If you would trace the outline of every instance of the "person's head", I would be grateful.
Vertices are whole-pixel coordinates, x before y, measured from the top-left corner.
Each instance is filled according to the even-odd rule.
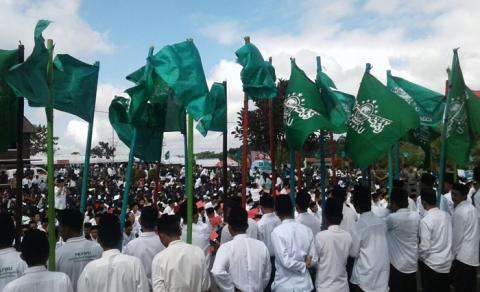
[[[226,199],[223,205],[223,214],[224,218],[228,218],[230,209],[241,205],[240,201],[238,199],[230,198],[228,199]]]
[[[317,213],[318,211],[318,206],[316,202],[312,201],[310,204],[309,209],[310,207],[310,209],[313,213]]]
[[[405,189],[404,188],[400,188],[394,187],[391,192],[390,201],[390,209],[395,212],[399,209],[406,208],[408,207],[408,195]]]
[[[179,219],[176,215],[162,215],[157,222],[157,227],[158,233],[160,240],[166,248],[172,241],[179,240],[181,235],[181,231]]]
[[[187,216],[188,212],[187,201],[184,201],[180,206],[179,213],[185,225],[187,222]],[[195,203],[192,206],[192,217],[194,222],[197,222],[198,220],[198,209]]]
[[[452,187],[454,183],[454,174],[449,172],[444,174],[444,181],[443,192],[445,193],[451,191]]]
[[[98,225],[95,225],[91,227],[90,232],[90,236],[92,240],[97,240],[98,238]]]
[[[307,212],[309,206],[311,201],[311,197],[309,193],[303,190],[302,190],[300,191],[299,191],[296,197],[296,208],[299,213],[302,213]]]
[[[425,188],[429,188],[433,189],[436,180],[434,176],[430,173],[423,173],[420,179],[420,189]]]
[[[335,185],[331,191],[331,196],[342,202],[342,203],[345,202],[347,195],[347,193],[346,188],[344,188],[338,185]]]
[[[452,194],[452,200],[454,203],[454,205],[455,207],[462,202],[467,199],[468,191],[469,191],[467,186],[463,184],[458,183],[454,183],[452,186],[451,192]]]
[[[227,221],[230,234],[233,236],[240,234],[245,233],[248,228],[248,217],[247,213],[245,209],[239,206],[238,206],[231,208]]]
[[[100,223],[98,227],[98,240],[103,249],[105,250],[118,248],[120,244],[122,239],[122,234],[119,219],[115,215],[106,213],[102,215],[100,219]]]
[[[282,220],[286,219],[294,217],[293,216],[293,205],[290,196],[286,195],[278,195],[275,201],[275,211],[278,217]]]
[[[83,214],[79,210],[75,209],[66,209],[61,211],[57,214],[57,218],[59,222],[60,228],[60,235],[65,241],[71,238],[81,236],[83,223]]]
[[[354,189],[352,193],[352,202],[357,212],[362,213],[371,211],[371,198],[370,200],[371,195],[368,187],[362,186],[363,185],[359,185],[354,188]]]
[[[133,225],[132,221],[128,220],[125,220],[124,233],[129,236],[131,233],[133,229]]]
[[[49,255],[49,245],[46,233],[41,231],[37,229],[33,229],[25,232],[23,239],[20,245],[21,254],[21,258],[26,262],[29,267],[45,265]]]
[[[153,207],[151,206],[147,206],[142,209],[140,217],[140,222],[142,229],[142,231],[147,232],[155,231],[157,226],[157,213]]]
[[[268,194],[264,194],[260,199],[260,202],[259,202],[262,213],[263,214],[273,213],[274,209],[274,205],[275,205],[273,197]]]
[[[326,223],[328,226],[333,225],[339,225],[341,222],[343,218],[342,209],[343,211],[343,202],[338,198],[328,198],[325,203],[325,217]]]
[[[426,211],[432,208],[436,207],[436,194],[434,190],[430,188],[423,188],[420,193],[422,204],[422,205]]]
[[[479,164],[475,166],[473,170],[473,179],[478,183],[480,183],[480,164]]]
[[[206,208],[206,212],[208,218],[216,216],[215,215],[215,209],[212,207],[208,207],[210,208]]]
[[[1,213],[0,216],[0,249],[11,247],[15,238],[15,226],[13,220],[11,216],[5,213]]]

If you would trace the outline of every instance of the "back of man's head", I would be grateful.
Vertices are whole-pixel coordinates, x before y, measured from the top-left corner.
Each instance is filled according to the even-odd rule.
[[[423,201],[429,205],[434,206],[436,205],[436,194],[434,190],[429,188],[423,188],[420,193],[421,199]]]
[[[164,234],[170,237],[177,237],[181,236],[181,231],[179,219],[177,216],[173,215],[162,215],[157,221],[157,229],[159,234]]]
[[[11,216],[6,213],[0,213],[0,248],[4,248],[12,246],[15,236],[15,226]]]
[[[421,175],[420,181],[422,186],[421,187],[433,188],[435,184],[435,176],[434,176],[430,173],[425,173]]]
[[[260,201],[260,206],[264,208],[273,209],[275,204],[274,201],[273,197],[268,194],[265,194],[261,196]]]
[[[118,247],[122,238],[122,236],[119,219],[115,215],[111,214],[103,214],[100,218],[98,229],[98,235],[99,241],[104,249],[107,248],[113,249]]]
[[[469,191],[467,186],[463,184],[459,183],[454,183],[452,187],[452,189],[458,192],[461,196],[465,198],[468,194]]]
[[[341,199],[335,197],[333,198],[328,198],[325,203],[325,216],[328,222],[332,225],[339,225],[341,222],[343,218],[342,209],[343,211],[343,201],[341,201]]]
[[[346,200],[347,194],[346,188],[342,188],[341,186],[337,185],[335,185],[332,190],[332,197],[337,198],[337,200],[341,201],[342,203]]]
[[[141,226],[145,229],[151,230],[156,229],[157,223],[157,213],[153,207],[152,206],[148,206],[143,208],[142,209],[140,217],[140,222]]]
[[[20,246],[21,254],[22,259],[26,262],[29,267],[34,266],[45,265],[49,255],[49,243],[47,237],[45,233],[37,229],[33,229],[27,231],[24,236]]]
[[[394,203],[396,204],[398,208],[407,208],[408,206],[408,195],[407,191],[403,188],[400,188],[394,187],[392,190],[390,199],[392,203]]]
[[[275,201],[275,211],[277,215],[277,216],[285,218],[288,217],[292,217],[293,215],[293,205],[290,196],[286,195],[278,195]]]
[[[354,188],[354,189],[352,193],[352,199],[354,206],[359,209],[357,211],[361,213],[370,211],[371,209],[371,196],[369,188],[365,186],[359,185]]]
[[[310,204],[311,200],[311,196],[306,191],[302,190],[300,191],[299,191],[296,197],[296,204],[298,208],[299,212],[306,212]]]
[[[243,208],[238,206],[233,208],[230,211],[229,218],[228,216],[227,221],[230,227],[236,232],[241,233],[245,233],[248,228],[248,216],[246,210]]]
[[[82,213],[77,209],[66,209],[58,212],[57,217],[58,220],[61,227],[67,227],[76,232],[81,232],[83,225],[84,217]]]

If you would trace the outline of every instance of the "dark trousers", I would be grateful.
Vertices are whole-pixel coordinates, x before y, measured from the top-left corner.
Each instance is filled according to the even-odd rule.
[[[352,292],[366,292],[363,290],[357,285],[349,283],[349,291]]]
[[[264,290],[265,292],[269,292],[272,291],[271,288],[271,286],[274,280],[276,268],[275,270],[275,257],[271,257],[270,259],[271,263],[271,275],[270,280],[267,286]]]
[[[347,271],[348,279],[349,281],[351,278],[352,273],[355,259],[356,258],[350,257],[347,258],[347,263],[346,267]],[[355,290],[357,286],[349,282],[348,281],[349,286],[349,290],[352,291],[357,291]],[[360,289],[359,287],[358,289]]]
[[[449,273],[438,273],[433,270],[421,261],[420,260],[419,265],[421,274],[422,292],[449,292],[450,290],[449,284],[450,284]]]
[[[392,265],[390,265],[390,269],[389,284],[390,292],[417,292],[416,272],[407,274],[408,273],[403,273],[399,271]]]
[[[465,264],[455,259],[452,264],[452,284],[454,287],[456,292],[469,292],[476,291],[477,283],[476,267]]]

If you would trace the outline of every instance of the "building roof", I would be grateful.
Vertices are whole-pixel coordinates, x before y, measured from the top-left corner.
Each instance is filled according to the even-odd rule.
[[[24,116],[23,119],[23,133],[33,133],[35,132],[35,128],[31,122]]]

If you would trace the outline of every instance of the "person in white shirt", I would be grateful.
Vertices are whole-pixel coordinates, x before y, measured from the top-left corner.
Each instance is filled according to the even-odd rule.
[[[419,265],[422,283],[422,291],[427,292],[445,292],[450,291],[449,285],[450,281],[449,274],[453,258],[452,255],[452,227],[450,215],[436,207],[436,195],[433,189],[423,188],[421,192],[422,205],[426,211],[426,215],[420,220],[419,236],[420,240],[419,247]]]
[[[118,248],[121,244],[122,236],[119,219],[114,214],[105,214],[100,217],[98,235],[98,239],[100,244],[104,250],[102,257],[87,264],[80,276],[77,286],[77,291],[81,292],[86,291],[119,292],[145,292],[149,291],[148,281],[145,271],[141,262],[138,258],[132,256],[121,254]]]
[[[346,268],[347,261],[352,244],[352,239],[350,234],[339,227],[342,217],[343,202],[337,198],[328,198],[325,204],[325,224],[328,229],[318,233],[315,238],[315,246],[318,257],[318,261],[316,279],[315,283],[316,291],[335,292],[349,292],[348,276]]]
[[[221,291],[232,291],[236,290],[248,292],[264,291],[268,284],[271,274],[270,254],[264,243],[256,239],[249,238],[245,233],[248,227],[247,218],[247,212],[239,206],[230,210],[230,215],[228,218],[228,227],[230,232],[233,236],[233,240],[221,245],[217,252],[216,257],[211,272],[214,279],[217,285]]]
[[[314,288],[311,277],[308,270],[311,267],[316,265],[317,261],[313,233],[308,227],[295,221],[293,218],[294,213],[293,206],[290,196],[284,195],[280,195],[276,197],[275,210],[282,223],[274,229],[271,235],[272,244],[275,255],[275,265],[276,269],[274,281],[272,287],[272,291],[310,291]]]
[[[66,209],[59,212],[57,216],[60,226],[60,235],[64,242],[63,244],[56,249],[56,270],[64,273],[69,276],[75,292],[78,279],[85,266],[91,261],[100,258],[103,250],[98,243],[88,240],[82,235],[83,216],[79,210],[70,209]]]
[[[59,272],[51,272],[46,270],[46,264],[49,254],[49,245],[46,233],[37,229],[33,229],[26,232],[21,243],[21,258],[27,263],[28,267],[25,271],[24,275],[8,283],[1,292],[23,292],[27,291],[42,292],[73,292],[72,284],[69,278],[65,273]]]
[[[296,209],[299,214],[295,217],[296,221],[306,226],[311,229],[314,237],[320,232],[321,228],[321,221],[316,218],[313,214],[308,213],[308,209],[310,205],[311,200],[311,196],[306,191],[300,190],[296,197]]]
[[[404,188],[394,187],[391,192],[389,209],[393,212],[386,217],[387,231],[387,237],[388,249],[390,257],[390,273],[389,284],[390,292],[417,291],[417,282],[416,278],[418,266],[418,237],[420,217],[416,210],[410,211],[407,191]]]
[[[352,231],[352,247],[350,252],[350,256],[354,257],[355,261],[350,282],[356,286],[357,291],[380,292],[388,291],[389,269],[389,261],[388,246],[386,236],[387,228],[384,220],[377,217],[371,210],[370,190],[364,186],[356,186],[353,192],[352,201],[356,210],[361,214]]]
[[[175,215],[162,215],[158,222],[158,232],[161,242],[166,248],[155,256],[152,263],[152,284],[154,292],[167,291],[190,291],[194,292],[207,291],[210,287],[210,279],[205,257],[203,252],[199,247],[185,243],[180,240],[181,232],[179,221]]]
[[[459,183],[455,183],[451,191],[453,200],[455,207],[452,219],[453,240],[452,245],[452,251],[454,259],[452,266],[453,284],[455,291],[476,291],[477,287],[477,268],[479,265],[479,243],[480,239],[478,218],[475,207],[471,203],[467,201],[468,189],[465,185]]]
[[[0,213],[0,284],[0,291],[3,291],[3,288],[10,282],[18,278],[23,275],[27,267],[25,262],[20,258],[20,253],[16,251],[13,245],[16,233],[14,223],[11,216],[6,213]]]
[[[271,234],[275,227],[277,227],[281,222],[277,215],[274,212],[274,201],[273,197],[265,193],[260,199],[260,208],[263,215],[257,224],[259,232],[259,238],[266,246],[269,252],[271,264],[271,273],[270,280],[267,286],[266,291],[270,291],[274,278],[275,272],[275,256],[272,244],[271,238]]]
[[[453,214],[454,208],[454,204],[452,198],[451,191],[454,181],[454,177],[453,173],[445,173],[444,179],[443,190],[443,195],[441,196],[440,203],[440,210],[447,212],[451,217]]]
[[[200,218],[196,204],[193,204],[193,208],[192,213],[193,213],[192,230],[192,245],[196,246],[202,249],[206,258],[206,262],[208,267],[210,267],[212,257],[210,251],[210,236],[212,229],[210,224],[204,223]],[[182,218],[182,232],[181,239],[183,242],[187,242],[187,233],[188,229],[187,222],[187,203],[185,200],[180,206],[180,214]]]
[[[475,207],[476,208],[479,219],[480,219],[480,174],[480,165],[478,165],[474,168],[473,173],[473,178],[476,184],[477,189],[471,197],[472,203]]]
[[[249,218],[248,221],[248,228],[246,232],[247,235],[252,238],[257,239],[259,238],[258,233],[258,229],[257,225],[253,219]],[[227,199],[223,206],[224,217],[226,221],[227,220],[229,215],[229,211],[232,207],[236,207],[240,205],[240,202],[236,200],[232,199]],[[230,233],[228,228],[228,224],[227,224],[223,226],[221,233],[220,244],[223,244],[233,239],[232,235]]]
[[[128,244],[130,242],[136,238],[137,238],[135,233],[133,231],[133,225],[132,221],[128,218],[125,220],[125,224],[122,239],[122,252]]]
[[[158,212],[151,206],[147,206],[142,209],[140,220],[142,231],[141,235],[137,238],[129,242],[124,248],[123,253],[140,259],[150,283],[151,283],[151,268],[153,257],[165,248],[160,241],[157,232],[157,217]]]
[[[57,180],[57,184],[54,188],[55,200],[55,209],[62,210],[66,209],[67,204],[66,195],[66,189],[64,180],[63,176]]]

